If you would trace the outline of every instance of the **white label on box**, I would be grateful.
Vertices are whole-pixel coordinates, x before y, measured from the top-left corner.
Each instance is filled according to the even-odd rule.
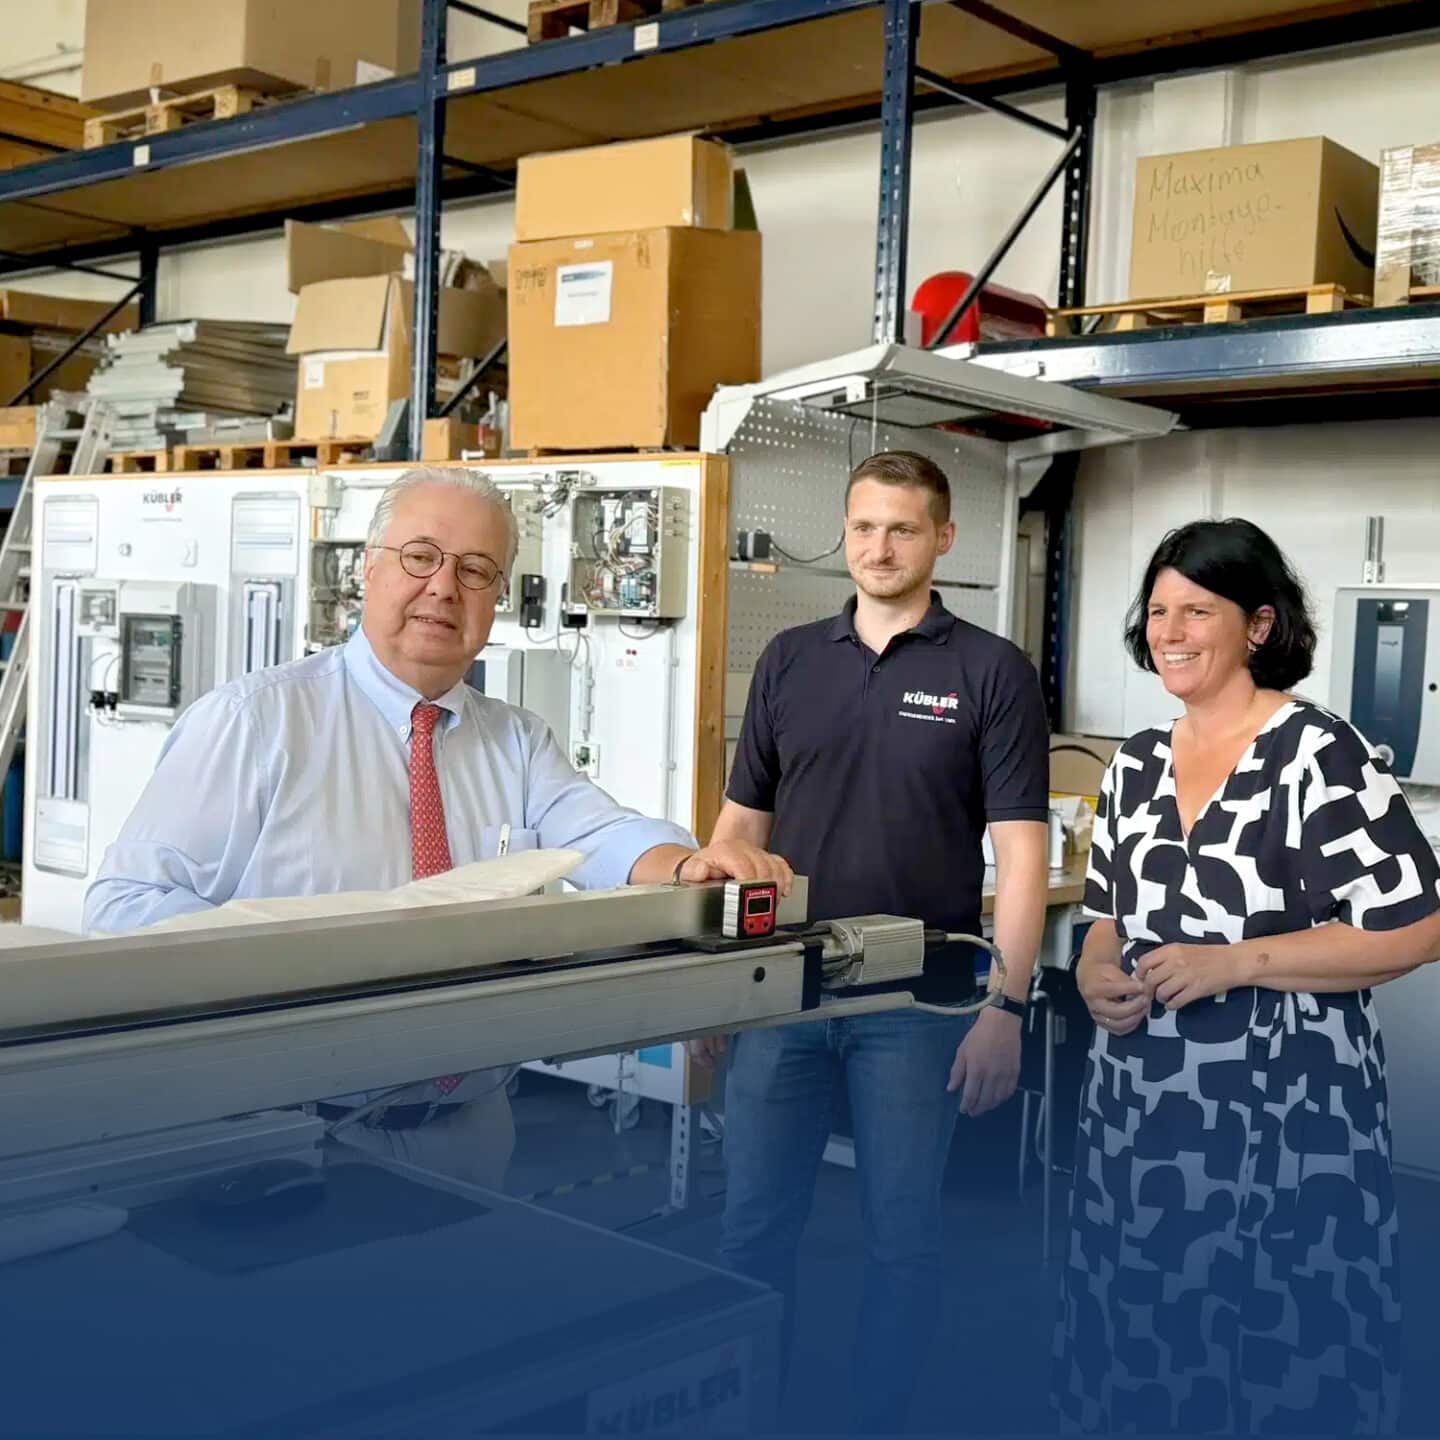
[[[304,362],[303,373],[304,388],[308,390],[324,388],[325,379],[325,361],[316,359],[308,359]]]
[[[586,1434],[640,1437],[701,1436],[741,1436],[750,1434],[750,1363],[748,1338],[742,1337],[620,1382],[593,1390],[588,1397]]]
[[[393,69],[362,59],[357,59],[355,84],[359,86],[393,78],[395,73]]]
[[[659,43],[659,22],[653,22],[635,27],[633,49],[636,54],[656,49]]]
[[[612,261],[597,261],[588,263],[558,267],[554,322],[557,327],[583,326],[608,323],[610,319],[614,266]]]

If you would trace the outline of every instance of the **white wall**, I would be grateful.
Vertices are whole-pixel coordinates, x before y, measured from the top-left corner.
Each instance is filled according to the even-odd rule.
[[[1265,529],[1291,558],[1311,593],[1321,634],[1313,676],[1299,688],[1322,705],[1330,699],[1330,634],[1336,586],[1360,583],[1367,515],[1384,516],[1387,584],[1440,582],[1440,470],[1435,459],[1440,443],[1440,420],[1415,420],[1181,434],[1086,458],[1076,496],[1078,575],[1069,725],[1082,733],[1122,736],[1171,718],[1179,710],[1155,676],[1133,669],[1120,649],[1124,618],[1151,553],[1165,531],[1196,518],[1241,514]]]
[[[0,10],[0,78],[27,81],[70,96],[78,96],[86,0],[5,0]]]

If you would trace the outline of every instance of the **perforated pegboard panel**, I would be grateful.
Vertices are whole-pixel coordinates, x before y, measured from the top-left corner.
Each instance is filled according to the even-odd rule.
[[[1005,478],[1004,448],[995,442],[943,431],[879,425],[788,402],[757,401],[730,443],[732,529],[763,529],[794,556],[819,556],[841,538],[844,489],[849,471],[867,455],[885,449],[910,449],[934,458],[950,478],[957,537],[951,552],[940,561],[935,574],[947,609],[990,630],[998,627],[998,590],[962,588],[957,584],[999,586],[1004,528]],[[854,591],[841,550],[806,567],[785,562],[776,576],[735,571],[730,576],[729,671],[751,671],[765,645],[778,631],[835,614]]]
[[[850,576],[813,571],[796,573],[796,567],[791,567],[774,576],[735,571],[730,576],[727,671],[734,672],[752,671],[766,645],[778,632],[836,614],[855,591]],[[942,584],[938,587],[945,607],[960,617],[988,629],[995,630],[998,611],[997,592]]]
[[[766,530],[790,553],[807,557],[827,551],[840,538],[845,484],[850,470],[867,455],[881,450],[909,449],[933,458],[950,478],[957,535],[954,547],[937,565],[936,580],[999,584],[1005,489],[1005,447],[993,441],[932,429],[889,426],[791,403],[757,400],[730,443],[732,528]],[[845,572],[843,554],[838,553],[815,568]]]

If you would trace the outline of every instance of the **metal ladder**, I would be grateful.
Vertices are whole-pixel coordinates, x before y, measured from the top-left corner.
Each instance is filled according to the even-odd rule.
[[[27,704],[29,612],[32,547],[33,487],[36,479],[57,475],[94,473],[109,446],[111,413],[106,405],[88,396],[60,394],[37,408],[35,442],[0,550],[0,616],[21,615],[9,655],[0,661],[0,784],[8,773],[24,724]]]

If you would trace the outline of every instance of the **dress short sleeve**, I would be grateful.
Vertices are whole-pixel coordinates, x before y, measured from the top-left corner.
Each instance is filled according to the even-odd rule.
[[[1353,726],[1337,718],[1319,736],[1306,761],[1299,788],[1300,875],[1315,922],[1337,920],[1363,930],[1385,931],[1415,923],[1440,909],[1440,866],[1392,772]]]
[[[1118,787],[1117,766],[1119,754],[1118,750],[1107,767],[1102,780],[1093,827],[1083,902],[1084,911],[1093,918],[1111,919],[1115,918],[1115,902],[1113,888],[1114,845],[1115,836],[1114,813]]]

